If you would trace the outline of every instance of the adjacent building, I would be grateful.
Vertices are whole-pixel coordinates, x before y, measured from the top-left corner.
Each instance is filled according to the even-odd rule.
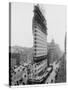
[[[51,39],[53,40],[49,43],[48,44],[48,56],[47,54],[48,60],[48,64],[52,64],[53,62],[57,60],[58,62],[59,60],[62,56],[63,54],[60,49],[58,44],[55,43],[54,39]]]

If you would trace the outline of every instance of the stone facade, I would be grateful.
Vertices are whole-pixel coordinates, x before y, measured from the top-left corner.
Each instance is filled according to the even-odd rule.
[[[34,45],[33,44],[34,48],[34,61],[38,61],[43,60],[46,58],[47,52],[47,32],[46,21],[40,9],[39,5],[36,5],[34,8],[34,12],[33,23],[33,27],[32,25],[33,29],[33,33]]]

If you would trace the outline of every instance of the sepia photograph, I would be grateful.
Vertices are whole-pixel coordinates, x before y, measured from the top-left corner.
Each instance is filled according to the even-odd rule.
[[[66,25],[66,5],[45,4],[39,3],[33,3],[15,2],[9,2],[9,86],[13,86],[28,85],[48,84],[66,83],[67,79],[66,72],[66,51],[67,36]]]

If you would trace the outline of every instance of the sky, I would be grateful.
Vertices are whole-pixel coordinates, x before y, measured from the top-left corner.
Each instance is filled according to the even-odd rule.
[[[33,14],[34,4],[30,3],[14,3],[14,1],[11,5],[11,46],[16,46],[14,45],[18,46],[27,47],[32,47],[33,45],[33,41],[32,26],[32,22]],[[64,50],[64,41],[65,37],[66,25],[66,6],[62,5],[50,5],[44,4],[39,6],[43,8],[43,12],[45,17],[47,21],[47,29],[48,27],[47,31],[48,35],[47,36],[47,42],[51,42],[52,39],[56,40],[55,41],[55,43],[59,44],[60,48],[62,49],[60,50]]]

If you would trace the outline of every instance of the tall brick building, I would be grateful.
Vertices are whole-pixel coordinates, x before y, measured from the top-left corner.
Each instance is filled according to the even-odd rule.
[[[33,34],[34,42],[33,46],[34,44],[33,48],[34,46],[34,61],[37,62],[41,60],[44,60],[46,58],[47,54],[47,32],[46,19],[44,17],[38,4],[35,6],[34,5],[34,10],[33,23],[33,27],[32,25],[33,29]]]

